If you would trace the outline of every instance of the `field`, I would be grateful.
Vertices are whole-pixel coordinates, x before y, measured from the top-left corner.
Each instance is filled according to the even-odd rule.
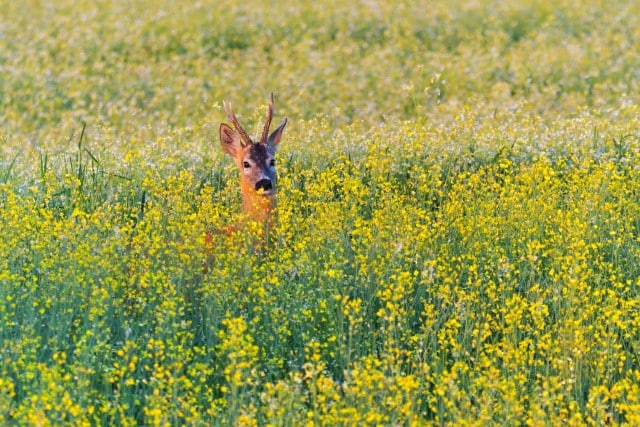
[[[239,425],[485,425],[640,425],[640,3],[630,0],[458,0],[302,2],[127,0],[0,1],[0,425]],[[225,118],[221,101],[228,100],[251,135],[258,135],[271,91],[276,96],[274,124],[290,119],[278,152],[278,222],[266,248],[258,242],[259,226],[229,235],[216,233],[212,257],[205,250],[205,234],[241,222],[238,169],[220,147],[217,128]]]

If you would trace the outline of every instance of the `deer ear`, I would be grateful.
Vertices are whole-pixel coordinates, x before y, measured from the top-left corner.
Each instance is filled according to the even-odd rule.
[[[221,144],[224,151],[233,157],[235,157],[236,153],[242,148],[242,145],[240,137],[231,127],[224,123],[221,123],[219,131]]]
[[[287,119],[285,118],[282,124],[275,130],[273,132],[269,137],[267,143],[268,146],[272,148],[275,151],[277,145],[280,141],[285,127],[287,123]]]

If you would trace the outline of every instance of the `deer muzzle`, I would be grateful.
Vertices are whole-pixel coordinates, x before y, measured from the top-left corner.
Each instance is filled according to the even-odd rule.
[[[257,191],[261,191],[264,193],[263,194],[267,195],[271,193],[273,189],[273,185],[271,180],[267,178],[263,178],[258,181],[255,185],[255,190]]]

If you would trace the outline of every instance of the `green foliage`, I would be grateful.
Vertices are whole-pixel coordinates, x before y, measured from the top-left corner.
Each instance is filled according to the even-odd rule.
[[[559,1],[313,2],[33,1],[0,1],[0,425],[421,425],[425,424],[538,425],[640,424],[640,197],[639,16],[636,1]],[[257,134],[270,92],[276,95],[275,120],[290,119],[278,156],[278,222],[266,248],[259,244],[259,227],[248,226],[240,232],[206,234],[241,222],[237,170],[218,146],[218,125],[224,118],[220,101],[230,101],[251,134]]]

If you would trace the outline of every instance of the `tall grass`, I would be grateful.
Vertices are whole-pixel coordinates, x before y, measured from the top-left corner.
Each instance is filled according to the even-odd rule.
[[[140,1],[132,2],[0,2],[0,423],[9,425],[440,425],[637,424],[640,420],[640,270],[640,174],[638,9],[634,2],[562,1],[552,6],[543,1],[298,3],[216,2],[173,3]],[[239,222],[238,173],[217,144],[221,100],[231,100],[246,127],[256,133],[269,92],[276,92],[276,116],[291,119],[278,154],[278,225],[266,252],[254,247],[256,229],[215,237],[213,257],[205,251],[205,232]]]

